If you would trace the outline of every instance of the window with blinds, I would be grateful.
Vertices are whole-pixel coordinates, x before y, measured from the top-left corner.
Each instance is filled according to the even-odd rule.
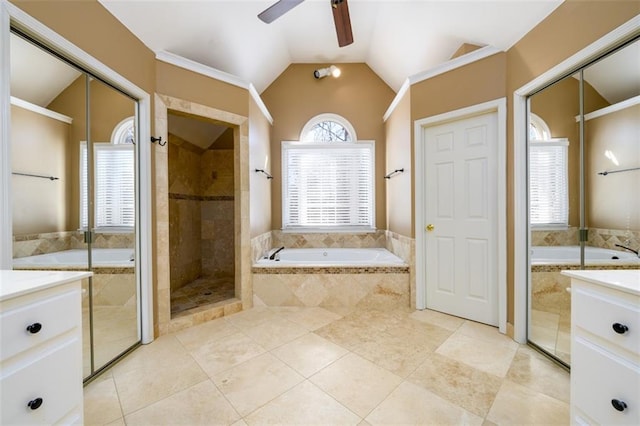
[[[126,144],[94,143],[93,147],[94,153],[94,187],[95,229],[129,228],[134,226],[135,220],[135,190],[134,145]],[[82,228],[88,227],[87,154],[87,147],[85,141],[81,145],[80,166],[80,174],[81,208],[80,215]]]
[[[553,139],[549,140],[534,140],[529,143],[529,186],[530,222],[532,226],[568,226],[568,151],[569,141],[565,139]]]
[[[283,176],[283,230],[314,229],[329,231],[352,231],[356,230],[371,231],[375,229],[374,212],[374,142],[344,143],[312,143],[284,142],[282,152]]]

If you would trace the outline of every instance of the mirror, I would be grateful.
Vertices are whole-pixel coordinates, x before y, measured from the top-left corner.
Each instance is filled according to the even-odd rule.
[[[529,97],[528,102],[529,137],[528,146],[530,266],[528,339],[531,343],[563,364],[570,365],[571,300],[570,295],[570,279],[559,274],[563,269],[639,268],[640,262],[637,252],[640,246],[640,128],[640,42],[636,40]],[[581,229],[585,229],[586,239],[581,242]]]

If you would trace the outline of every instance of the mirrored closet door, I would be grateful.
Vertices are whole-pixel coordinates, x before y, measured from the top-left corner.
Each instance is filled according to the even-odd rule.
[[[85,380],[91,378],[140,342],[139,275],[136,269],[136,213],[138,194],[136,172],[137,153],[136,138],[137,103],[134,99],[57,55],[16,30],[11,35],[11,130],[13,245],[13,269],[62,270],[88,270],[93,272],[93,278],[83,280],[83,363]]]
[[[632,40],[529,97],[528,102],[528,167],[529,237],[530,250],[528,341],[566,366],[571,364],[570,342],[571,314],[570,279],[559,272],[568,269],[638,269],[640,265],[640,160],[640,39]]]

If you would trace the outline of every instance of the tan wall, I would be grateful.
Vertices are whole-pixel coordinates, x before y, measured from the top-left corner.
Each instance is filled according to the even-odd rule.
[[[640,13],[640,2],[632,1],[595,1],[567,0],[551,14],[510,49],[507,52],[507,93],[511,94],[516,90],[564,60]],[[514,260],[513,256],[514,224],[513,207],[514,203],[513,184],[515,167],[524,167],[513,163],[513,146],[514,136],[512,99],[508,99],[507,152],[507,238],[508,242],[507,259],[507,317],[509,323],[513,323],[514,313]],[[516,283],[520,286],[525,283]]]
[[[387,190],[387,230],[406,236],[414,235],[412,218],[414,210],[412,178],[413,174],[412,159],[413,148],[411,136],[412,131],[411,112],[411,94],[408,90],[385,123],[386,141],[386,167],[387,173],[397,169],[404,168],[404,173],[397,174],[386,180]]]
[[[394,97],[394,92],[365,64],[337,64],[343,72],[339,78],[328,77],[318,80],[313,77],[313,71],[320,67],[326,67],[326,64],[292,64],[260,95],[274,119],[274,123],[271,134],[271,171],[274,177],[272,185],[272,229],[278,229],[282,227],[281,166],[281,141],[298,140],[303,127],[312,117],[322,113],[335,113],[347,119],[353,126],[359,140],[375,140],[376,173],[375,184],[376,210],[376,226],[383,230],[386,224],[385,195],[385,127],[382,117]]]
[[[160,61],[156,61],[156,92],[176,98],[186,100],[244,116],[248,116],[249,110],[249,95],[248,90],[221,81]]]
[[[11,139],[12,171],[58,177],[60,180],[53,180],[12,175],[13,211],[13,235],[59,232],[67,230],[67,200],[66,170],[68,166],[67,159],[67,142],[69,131],[69,124],[15,106],[11,106]]]
[[[112,133],[116,125],[126,118],[135,115],[135,102],[131,99],[110,87],[96,80],[91,81],[89,89],[91,126],[90,125],[90,136],[87,132],[86,119],[86,76],[81,76],[62,92],[49,104],[48,108],[73,118],[73,122],[70,126],[67,147],[67,164],[66,175],[68,196],[66,201],[68,218],[67,230],[75,230],[79,228],[79,154],[81,141],[87,141],[89,137],[94,142],[110,142]]]
[[[580,176],[580,152],[579,125],[574,118],[580,113],[579,81],[572,77],[567,77],[561,81],[532,96],[530,100],[531,111],[544,120],[549,127],[552,138],[567,138],[569,142],[568,174],[569,182],[569,226],[579,226],[580,200],[579,188]],[[585,111],[592,111],[609,105],[589,84],[585,84]]]
[[[597,172],[634,168],[640,166],[640,104],[636,106],[587,121],[585,130],[586,140],[585,145],[589,147],[586,157],[586,174],[585,179],[587,198],[587,223],[589,227],[595,228],[640,231],[640,171],[632,171],[601,176]],[[618,160],[619,165],[615,165],[604,154],[609,149]]]
[[[249,105],[249,132],[250,198],[250,218],[251,238],[271,231],[271,201],[272,185],[278,185],[271,179],[267,179],[265,175],[254,171],[256,169],[263,169],[269,173],[272,167],[270,147],[271,149],[271,125],[252,98]]]

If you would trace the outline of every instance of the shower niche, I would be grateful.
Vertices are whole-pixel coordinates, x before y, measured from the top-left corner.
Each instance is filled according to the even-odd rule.
[[[234,127],[200,116],[168,110],[168,161],[170,281],[171,317],[175,318],[205,309],[235,297],[234,222]]]

